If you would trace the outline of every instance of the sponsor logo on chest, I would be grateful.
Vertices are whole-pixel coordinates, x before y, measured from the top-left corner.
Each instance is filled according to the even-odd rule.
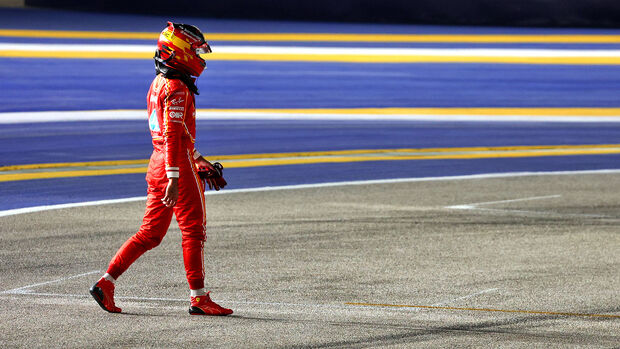
[[[181,112],[169,112],[169,116],[174,119],[182,119],[183,117],[183,113]]]
[[[175,105],[176,105],[180,104],[184,102],[184,99],[180,97],[176,98],[175,98],[170,101],[170,104]]]

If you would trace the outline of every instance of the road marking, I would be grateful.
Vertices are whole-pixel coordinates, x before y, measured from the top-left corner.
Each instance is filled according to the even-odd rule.
[[[376,161],[446,160],[457,160],[534,157],[589,155],[620,154],[620,144],[606,144],[602,145],[559,145],[537,146],[481,147],[450,148],[354,150],[286,153],[262,154],[252,154],[221,156],[214,155],[209,158],[213,161],[221,161],[226,168],[241,168],[288,165],[298,165],[324,163],[346,163]],[[145,164],[148,160],[121,160],[112,168],[100,168],[114,164],[110,161],[73,163],[16,165],[4,167],[0,167],[0,182],[60,178],[81,177],[146,173],[148,167],[144,166],[135,167],[135,164]],[[46,171],[37,171],[56,167],[60,170]],[[65,168],[84,167],[83,169],[61,170]]]
[[[284,42],[288,41],[309,42],[396,42],[404,43],[429,42],[457,43],[586,43],[607,44],[620,43],[620,35],[606,34],[554,34],[546,33],[525,35],[515,34],[396,34],[332,33],[208,33],[208,41],[248,41],[252,42],[263,41]],[[0,36],[11,37],[56,38],[97,39],[113,39],[156,40],[160,33],[152,32],[87,31],[45,30],[10,29],[0,29]]]
[[[23,170],[50,169],[51,168],[79,167],[100,166],[98,167],[107,166],[114,166],[137,165],[144,165],[149,163],[149,159],[141,159],[137,160],[122,160],[77,162],[53,163],[28,164],[22,165],[16,165],[4,166],[0,167],[0,172]]]
[[[116,199],[104,200],[91,201],[85,202],[71,203],[39,206],[20,208],[0,211],[0,217],[10,216],[22,214],[61,209],[70,208],[101,205],[122,203],[146,200],[146,196],[141,197],[136,197]]]
[[[493,212],[522,214],[532,216],[537,216],[558,217],[562,218],[563,217],[590,218],[607,219],[619,220],[619,218],[612,216],[606,215],[590,214],[568,213],[561,213],[542,211],[515,210],[509,209],[502,209],[480,208],[476,208],[476,210]]]
[[[15,181],[39,179],[65,178],[78,177],[100,176],[109,175],[138,174],[146,173],[147,169],[146,167],[141,167],[137,168],[133,167],[131,168],[119,168],[103,170],[85,170],[63,171],[40,172],[34,173],[24,173],[4,174],[0,174],[0,182]]]
[[[364,303],[348,302],[344,304],[355,306],[376,307],[410,308],[426,309],[447,310],[474,311],[483,312],[492,312],[513,313],[536,314],[560,316],[581,317],[593,317],[616,318],[620,318],[620,315],[608,314],[575,313],[571,312],[561,312],[543,311],[529,310],[507,309],[480,308],[460,307],[438,306],[412,305],[386,304]]]
[[[331,182],[295,185],[273,186],[237,189],[226,189],[219,191],[208,191],[204,195],[223,195],[243,193],[284,190],[292,190],[357,185],[391,184],[396,183],[422,182],[431,181],[450,181],[459,180],[482,179],[511,178],[515,177],[538,176],[570,175],[591,174],[615,174],[620,173],[620,169],[603,169],[599,170],[563,171],[527,172],[492,173],[455,176],[423,177],[370,180],[354,181]],[[93,201],[29,207],[0,211],[0,217],[45,211],[59,209],[102,205],[122,203],[146,200],[146,196]]]
[[[217,60],[218,55],[256,55],[295,56],[299,55],[308,56],[351,56],[390,57],[479,57],[552,58],[620,58],[620,50],[557,49],[489,48],[408,48],[354,47],[311,47],[289,46],[237,46],[219,45],[216,51],[208,56]],[[36,52],[52,54],[53,52],[79,55],[83,53],[119,53],[153,55],[153,45],[109,44],[62,44],[22,43],[0,43],[0,51]]]
[[[236,301],[227,300],[220,300],[217,302],[234,304],[255,305],[269,306],[286,307],[296,306],[297,307],[326,308],[337,308],[351,310],[351,307],[345,305],[335,304],[311,304],[297,303],[275,302]],[[162,297],[150,297],[128,296],[123,296],[115,295],[115,300],[155,301],[170,302],[179,302],[188,303],[189,299],[170,298]],[[10,294],[19,295],[40,296],[55,297],[78,298],[89,298],[92,296],[85,294],[66,294],[42,292],[30,292],[26,293],[8,293]]]
[[[484,202],[466,204],[460,205],[447,206],[444,208],[453,209],[474,209],[479,208],[476,206],[484,205],[488,205],[502,203],[519,202],[526,201],[541,200],[561,197],[561,195],[549,195],[545,196],[540,196],[530,197],[515,199],[504,200]]]
[[[284,159],[288,161],[292,159],[319,157],[341,157],[374,156],[370,159],[376,159],[378,155],[389,155],[393,157],[404,158],[412,156],[426,158],[431,158],[445,154],[458,156],[471,154],[482,155],[490,153],[515,152],[531,151],[534,155],[542,152],[553,151],[582,152],[597,152],[620,151],[620,144],[587,144],[583,145],[536,145],[514,146],[466,147],[430,148],[369,149],[294,152],[276,153],[238,154],[230,155],[209,155],[213,160],[222,161],[228,161],[227,167],[245,167],[246,162],[240,160],[259,161],[267,159]],[[0,167],[0,172],[47,169],[55,168],[90,167],[124,166],[145,165],[149,163],[149,159],[137,159],[135,160],[111,160],[79,162],[44,163],[36,164],[14,165]]]
[[[620,318],[620,315],[564,312],[539,311],[531,310],[496,309],[490,308],[469,308],[440,306],[408,305],[387,304],[361,303],[347,302],[343,305],[331,304],[313,304],[274,302],[231,301],[229,300],[220,300],[222,304],[230,303],[231,304],[256,305],[265,306],[290,307],[333,308],[347,310],[353,310],[353,306],[403,309],[412,308],[421,309],[444,310],[476,311],[483,312],[521,313],[532,314],[560,316],[577,317],[591,317],[614,318]],[[0,294],[38,296],[76,298],[90,298],[85,294],[63,294],[40,292],[16,292],[12,293],[2,292]],[[119,296],[115,296],[115,299],[120,300],[153,301],[180,302],[188,303],[188,299],[149,297]]]
[[[417,121],[445,122],[454,121],[515,122],[620,122],[620,108],[318,108],[272,109],[197,109],[197,120],[320,120]],[[0,124],[31,123],[48,122],[128,120],[146,120],[144,110],[119,109],[115,110],[55,111],[44,111],[12,112],[0,113]]]
[[[199,112],[226,113],[231,113],[235,112],[244,113],[260,113],[289,114],[291,113],[300,115],[315,114],[320,114],[336,115],[340,114],[383,115],[431,115],[435,116],[442,115],[480,115],[503,116],[527,115],[536,116],[620,116],[620,108],[410,108],[404,107],[400,108],[390,107],[384,108],[293,108],[277,109],[273,108],[253,109],[198,109]]]
[[[94,271],[92,271],[75,275],[70,276],[57,279],[49,281],[37,283],[17,288],[0,292],[0,294],[29,294],[31,293],[29,289],[40,286],[55,283],[61,282],[72,279],[89,275],[96,273],[100,273],[99,269]]]
[[[620,318],[620,315],[602,314],[593,314],[543,311],[521,310],[492,309],[482,308],[466,308],[439,306],[439,304],[465,299],[471,298],[481,294],[496,291],[498,288],[492,288],[442,302],[430,306],[363,303],[358,303],[348,302],[344,305],[351,305],[377,307],[411,308],[424,309],[461,310],[495,312],[520,313],[539,314],[569,316],[594,317],[603,317]],[[35,292],[29,289],[41,286],[60,282],[101,272],[98,270],[93,270],[85,273],[64,277],[49,281],[37,283],[13,289],[0,292],[0,294],[40,296],[54,296],[75,298],[88,297],[87,295],[75,294],[61,294],[41,292]],[[326,307],[333,308],[338,307],[346,309],[349,308],[337,305],[321,304],[307,304],[291,303],[269,302],[228,301],[222,301],[228,303],[258,305],[283,306],[297,306]],[[158,301],[172,301],[187,302],[187,299],[152,297],[116,296],[115,299]]]
[[[498,288],[491,288],[489,289],[488,289],[477,292],[464,296],[448,300],[433,304],[430,306],[439,306],[456,301],[461,300],[472,298],[482,294],[493,292],[498,290]]]
[[[496,291],[499,289],[497,288],[492,288],[488,289],[477,292],[464,296],[451,299],[439,302],[431,305],[432,306],[439,306],[448,304],[456,301],[461,300],[472,298],[477,296],[483,294]],[[415,308],[417,309],[413,309],[413,311],[419,311],[424,310],[421,308]]]
[[[282,61],[338,62],[347,63],[492,63],[525,64],[620,65],[620,50],[546,49],[444,48],[404,48],[346,47],[258,46],[233,46],[221,45],[209,56],[209,60]],[[153,45],[101,44],[51,44],[29,43],[0,43],[0,56],[5,57],[68,58],[97,59],[153,59]]]
[[[561,213],[542,211],[519,210],[513,209],[502,209],[478,207],[482,205],[489,205],[501,203],[519,202],[524,201],[541,200],[561,197],[563,195],[550,195],[548,196],[543,196],[515,199],[495,201],[459,205],[445,206],[444,209],[468,210],[485,211],[489,212],[510,213],[522,214],[532,216],[545,216],[560,217],[601,218],[616,219],[616,217],[604,215],[592,214],[566,213]]]
[[[370,204],[347,202],[324,202],[323,205],[333,206],[341,208],[347,208],[359,210],[372,210],[383,211],[387,210],[404,211],[435,211],[443,209],[440,207],[412,206],[389,205],[387,204]]]

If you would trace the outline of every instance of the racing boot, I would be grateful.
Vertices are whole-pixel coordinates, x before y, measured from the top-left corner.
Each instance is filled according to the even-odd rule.
[[[214,302],[210,298],[210,291],[205,295],[193,297],[194,296],[190,297],[191,301],[189,310],[189,314],[194,315],[203,315],[220,316],[224,316],[232,314],[233,310],[222,307]]]
[[[95,300],[101,308],[111,313],[120,313],[122,309],[115,306],[114,297],[114,291],[115,285],[110,281],[102,278],[90,288],[90,293]]]

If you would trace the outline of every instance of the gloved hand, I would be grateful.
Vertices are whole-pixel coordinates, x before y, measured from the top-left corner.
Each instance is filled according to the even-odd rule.
[[[219,192],[220,188],[224,188],[227,184],[226,180],[223,177],[223,166],[218,162],[212,163],[212,170],[205,167],[198,167],[198,173],[200,177],[205,183],[205,187],[209,186],[208,187],[210,191],[214,189]]]

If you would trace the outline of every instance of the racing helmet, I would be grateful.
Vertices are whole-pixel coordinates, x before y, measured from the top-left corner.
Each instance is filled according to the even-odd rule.
[[[206,66],[205,60],[200,57],[200,54],[206,54],[212,52],[202,33],[197,27],[192,25],[167,22],[167,26],[160,34],[157,44],[157,48],[154,59],[161,64],[192,76],[199,77]]]

